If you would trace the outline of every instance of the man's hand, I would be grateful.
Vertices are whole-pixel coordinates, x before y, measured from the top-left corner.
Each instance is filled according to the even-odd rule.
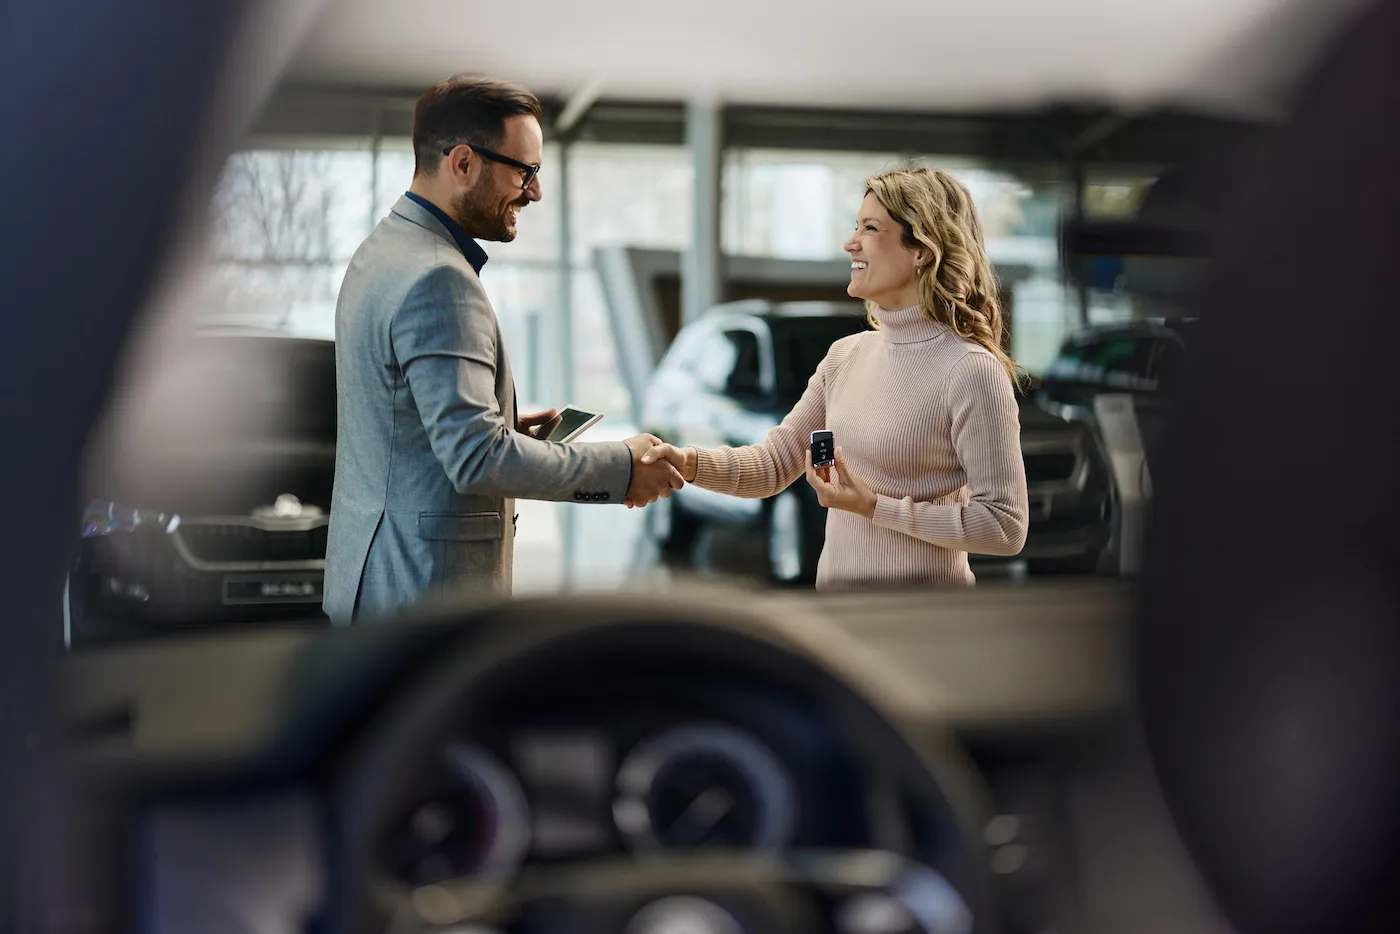
[[[673,465],[680,473],[685,482],[690,483],[694,481],[698,467],[698,460],[696,451],[694,447],[678,448],[668,443],[658,443],[642,455],[641,462],[646,465],[663,459]]]
[[[680,488],[685,484],[681,474],[668,460],[644,460],[644,455],[653,448],[664,444],[658,437],[644,433],[629,439],[625,442],[631,451],[633,463],[632,480],[623,501],[629,508],[649,505],[659,498],[668,498],[673,490]]]
[[[518,420],[517,431],[531,435],[535,435],[534,429],[551,421],[557,416],[557,411],[554,407],[542,412],[530,414],[520,415]]]
[[[818,501],[823,507],[840,509],[873,519],[877,500],[876,496],[862,480],[851,471],[846,461],[841,447],[837,447],[835,453],[835,466],[824,470],[829,471],[830,480],[823,478],[820,471],[809,463],[806,469],[807,480],[817,493]]]

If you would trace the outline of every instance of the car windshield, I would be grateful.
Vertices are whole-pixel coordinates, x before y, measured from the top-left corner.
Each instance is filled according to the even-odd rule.
[[[772,327],[777,385],[780,393],[787,398],[796,398],[800,395],[834,342],[869,327],[858,313],[826,316],[807,316],[773,320]]]
[[[325,538],[306,545],[299,515],[284,529],[264,513],[286,495],[329,516],[357,501],[368,512],[332,528],[369,546],[380,499],[409,515],[479,511],[456,496],[483,481],[474,438],[488,424],[494,446],[527,424],[514,418],[570,405],[603,416],[579,441],[614,443],[642,434],[710,449],[756,445],[792,410],[835,343],[868,328],[860,301],[851,297],[852,259],[846,252],[868,178],[907,160],[899,151],[815,150],[802,134],[771,150],[743,149],[720,191],[703,194],[686,148],[610,138],[547,139],[542,150],[544,204],[520,212],[515,238],[486,245],[490,260],[477,270],[472,339],[489,338],[490,355],[442,343],[454,328],[419,330],[371,297],[394,277],[362,270],[365,245],[437,222],[406,194],[417,163],[408,126],[385,109],[382,139],[368,140],[334,123],[310,134],[276,120],[238,142],[208,196],[207,238],[165,313],[202,331],[197,341],[159,348],[124,370],[113,417],[91,459],[92,496],[158,515],[179,511],[185,524],[178,561],[140,551],[124,582],[149,600],[112,595],[109,615],[131,619],[130,638],[159,635],[140,619],[192,575],[205,590],[177,608],[193,622],[216,613],[242,618],[201,547],[268,578],[267,604],[287,613],[286,579],[308,594],[295,610],[321,613],[320,579],[304,565],[326,561]],[[527,482],[496,524],[432,521],[378,540],[453,542],[470,552],[478,535],[513,537],[513,557],[491,567],[521,595],[618,586],[637,579],[738,578],[759,586],[815,588],[828,528],[811,486],[801,478],[765,495],[731,496],[694,484],[645,509],[595,508],[599,490],[558,491]],[[907,158],[948,171],[976,205],[1010,327],[1009,352],[1038,375],[1072,334],[1123,305],[1099,296],[1087,317],[1063,267],[1056,235],[1070,200],[1054,164],[1006,163],[928,153]],[[969,543],[971,575],[986,588],[1066,576],[1113,575],[1117,559],[1111,466],[1096,445],[1048,405],[1020,418],[1032,510],[1020,521],[1021,550],[991,539]],[[714,294],[692,294],[685,246],[700,195],[721,201],[727,263]],[[1086,212],[1121,214],[1157,172],[1129,168],[1085,182]],[[268,537],[242,546],[188,542],[200,522],[235,543],[251,521]],[[838,424],[827,425],[857,460],[881,455]],[[304,114],[308,109],[279,89],[269,113]],[[919,477],[900,496],[949,496]],[[386,320],[347,337],[347,323],[383,313]],[[495,392],[456,394],[466,373]],[[431,338],[408,362],[400,342]],[[410,483],[409,459],[423,472],[423,492]],[[891,582],[878,574],[860,583],[887,590]],[[104,576],[89,571],[86,585],[101,591]],[[350,365],[337,374],[335,340]],[[463,371],[448,382],[442,375],[451,361]],[[351,423],[337,426],[337,378],[342,412]],[[437,233],[433,250],[458,247]],[[566,218],[547,205],[568,203]]]

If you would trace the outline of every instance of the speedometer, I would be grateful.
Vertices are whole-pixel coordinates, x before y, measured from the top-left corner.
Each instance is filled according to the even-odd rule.
[[[796,829],[798,806],[793,780],[772,750],[748,733],[725,723],[683,725],[642,743],[627,756],[617,774],[614,819],[624,840],[635,850],[678,850],[712,847],[752,849],[778,849],[790,843]]]
[[[396,876],[409,884],[424,885],[463,876],[496,877],[511,875],[525,859],[531,844],[532,822],[526,796],[511,772],[488,751],[472,743],[451,742],[445,749],[446,774],[412,811],[392,838],[391,851]]]

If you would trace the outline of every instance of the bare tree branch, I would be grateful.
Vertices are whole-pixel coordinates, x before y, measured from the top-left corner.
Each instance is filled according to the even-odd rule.
[[[342,177],[336,175],[335,155],[327,152],[281,150],[242,152],[229,159],[214,199],[212,261],[226,266],[211,286],[210,306],[203,311],[267,320],[284,327],[300,302],[333,302],[336,288],[336,215],[339,201],[345,197]]]

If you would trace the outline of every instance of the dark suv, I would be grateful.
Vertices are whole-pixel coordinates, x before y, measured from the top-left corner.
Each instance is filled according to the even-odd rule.
[[[1147,321],[1089,327],[1076,332],[1066,339],[1040,382],[1039,397],[1044,405],[1092,409],[1093,397],[1105,393],[1129,393],[1142,396],[1156,396],[1163,380],[1170,381],[1184,367],[1198,327],[1195,319]]]
[[[642,422],[645,429],[677,444],[744,446],[761,441],[795,404],[832,343],[867,327],[861,307],[854,303],[772,303],[756,300],[719,305],[699,320],[682,329],[653,376],[643,399]],[[1022,406],[1022,439],[1031,503],[1031,522],[1023,557],[1034,572],[1096,570],[1110,535],[1111,492],[1108,474],[1093,432],[1087,426],[1071,424],[1027,403]],[[714,523],[751,528],[765,537],[769,577],[778,582],[812,582],[824,538],[825,516],[808,484],[800,481],[768,500],[739,499],[688,486],[647,509],[648,531],[666,553],[686,553],[704,524]]]
[[[1040,383],[1036,398],[1049,412],[1067,419],[1094,423],[1094,397],[1111,393],[1130,394],[1150,469],[1160,458],[1170,414],[1168,388],[1186,372],[1199,323],[1191,317],[1088,327],[1067,338]]]
[[[273,332],[205,331],[182,346],[156,377],[143,381],[142,391],[108,417],[89,457],[88,497],[79,550],[66,589],[66,640],[70,647],[147,635],[171,626],[232,624],[277,618],[319,621],[336,428],[334,348],[331,341],[290,338]]]

